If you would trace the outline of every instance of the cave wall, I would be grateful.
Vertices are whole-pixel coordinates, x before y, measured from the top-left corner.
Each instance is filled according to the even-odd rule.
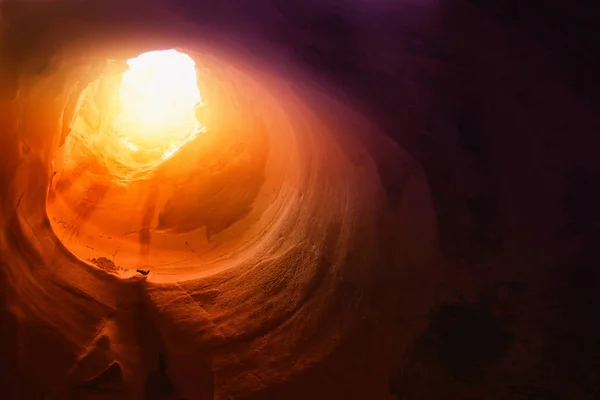
[[[3,365],[13,390],[24,398],[35,396],[31,383],[60,397],[75,381],[89,378],[118,359],[131,391],[140,394],[143,381],[156,367],[159,352],[167,355],[167,373],[180,393],[219,398],[394,398],[596,398],[598,326],[588,311],[597,309],[597,253],[598,121],[596,107],[594,20],[592,7],[545,1],[546,14],[533,3],[456,1],[350,2],[195,2],[179,1],[168,4],[178,27],[197,25],[196,34],[232,55],[231,64],[254,54],[271,61],[249,71],[286,76],[299,99],[290,108],[290,114],[301,115],[299,102],[327,126],[341,147],[350,131],[372,160],[369,177],[377,176],[375,203],[356,203],[365,215],[374,215],[376,203],[384,209],[364,240],[355,240],[337,269],[303,251],[286,253],[284,275],[274,266],[254,270],[256,289],[224,302],[222,294],[245,284],[233,271],[198,283],[162,285],[142,280],[120,282],[72,257],[49,233],[42,202],[50,174],[48,162],[58,136],[39,133],[57,130],[66,76],[50,57],[59,43],[70,42],[79,50],[88,46],[102,53],[102,43],[143,32],[146,25],[166,33],[175,29],[153,15],[153,6],[120,6],[118,12],[106,13],[107,5],[19,7],[9,3],[2,20],[14,23],[3,43],[2,93],[2,219],[3,353],[9,361]],[[310,278],[282,291],[303,306],[281,326],[261,318],[250,323],[256,333],[273,328],[271,339],[245,338],[229,302],[264,304],[277,297],[264,288],[275,288],[274,275],[290,282],[303,265],[312,265]],[[405,264],[425,266],[423,259],[438,242],[430,236],[438,229],[444,264],[435,268],[406,269]],[[368,129],[353,129],[363,118],[348,118],[348,107],[368,117]],[[105,347],[105,336],[130,346],[126,352]],[[82,354],[95,353],[91,368],[76,364]],[[24,106],[40,118],[19,122]],[[352,143],[343,158],[361,162]],[[257,36],[267,40],[258,53],[251,43]],[[309,337],[313,353],[297,356]],[[370,249],[393,257],[374,261]],[[141,344],[139,331],[156,333]],[[44,92],[44,101],[20,85]],[[443,275],[441,284],[428,276],[434,271]],[[390,226],[385,223],[394,212],[401,217]],[[344,167],[330,182],[343,182]],[[339,343],[324,339],[342,331]],[[367,187],[347,179],[346,188]],[[251,321],[256,316],[247,308],[243,320]],[[382,130],[395,144],[373,132]],[[340,269],[350,274],[336,282]],[[317,295],[312,285],[329,289]],[[346,105],[324,98],[323,91]],[[106,19],[111,19],[111,29],[102,29]],[[245,354],[244,363],[230,354]],[[435,213],[430,212],[428,185]],[[201,366],[190,375],[189,365]]]

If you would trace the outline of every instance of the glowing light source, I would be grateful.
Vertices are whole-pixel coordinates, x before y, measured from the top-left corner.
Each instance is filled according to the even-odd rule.
[[[193,139],[200,129],[195,113],[196,107],[202,101],[197,85],[195,63],[189,56],[174,50],[163,50],[144,53],[127,61],[129,69],[123,74],[119,94],[122,109],[115,122],[114,127],[124,146],[134,153],[148,153],[148,157],[159,155],[162,160],[167,159],[189,140]]]
[[[97,166],[94,173],[105,175],[114,182],[125,184],[132,181],[148,178],[164,162],[205,129],[196,118],[197,108],[204,105],[197,84],[197,72],[194,60],[185,54],[172,49],[147,52],[127,61],[128,70],[122,72],[120,61],[107,66],[105,73],[86,87],[66,144],[70,160],[75,157],[90,158],[86,163]]]

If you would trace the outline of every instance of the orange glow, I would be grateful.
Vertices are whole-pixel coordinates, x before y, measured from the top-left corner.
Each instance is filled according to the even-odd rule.
[[[90,163],[91,158],[100,168],[96,172],[116,182],[124,183],[147,178],[166,160],[205,129],[199,122],[196,116],[197,108],[203,105],[197,83],[196,65],[192,58],[175,50],[163,50],[144,53],[127,61],[128,68],[124,73],[120,67],[110,68],[87,87],[67,141],[68,158],[74,163]],[[88,159],[76,161],[76,157]]]
[[[195,63],[189,56],[173,50],[147,52],[126,61],[130,69],[123,74],[120,89],[121,112],[114,126],[121,136],[122,143],[133,153],[148,151],[159,152],[161,160],[167,159],[183,145],[194,137],[200,127],[195,115],[195,107],[202,101],[197,85]]]

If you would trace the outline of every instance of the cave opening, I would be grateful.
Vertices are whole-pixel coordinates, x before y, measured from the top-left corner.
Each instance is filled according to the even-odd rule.
[[[290,398],[304,382],[313,382],[325,392],[379,398],[388,391],[384,373],[386,340],[379,340],[402,291],[410,298],[411,309],[425,309],[429,302],[422,284],[414,296],[415,282],[435,269],[436,224],[425,177],[417,161],[390,140],[339,91],[333,91],[311,72],[284,62],[274,44],[258,42],[250,50],[237,48],[224,38],[218,42],[199,30],[187,29],[178,17],[167,30],[165,13],[138,17],[148,22],[119,30],[112,15],[95,15],[88,25],[73,17],[73,26],[48,17],[50,31],[65,32],[66,37],[39,34],[41,44],[47,38],[53,51],[44,60],[31,56],[2,84],[9,96],[0,97],[7,116],[0,119],[3,135],[1,181],[6,190],[1,193],[0,263],[1,311],[5,310],[7,359],[15,361],[14,398],[68,398],[66,394],[91,384],[119,386],[124,398],[143,398],[144,382],[152,373],[161,378],[164,367],[155,368],[158,354],[164,354],[173,388],[182,397],[196,399],[230,397]],[[175,140],[184,143],[172,154],[166,138],[160,152],[142,134],[124,142],[119,134],[86,146],[75,146],[78,126],[95,125],[112,128],[112,122],[93,117],[83,125],[86,94],[95,96],[87,105],[90,115],[99,115],[103,96],[115,98],[129,59],[155,48],[181,49],[196,63],[198,96],[192,92],[193,116],[203,128],[189,141],[190,122]],[[399,174],[402,196],[390,196],[379,172],[382,164]],[[344,383],[328,378],[343,370]],[[365,357],[353,357],[356,348],[364,349]],[[377,377],[364,369],[377,364]],[[120,151],[97,151],[109,144]],[[121,112],[116,105],[111,111],[116,120]],[[22,25],[12,24],[14,38]],[[151,121],[158,115],[141,113]],[[135,154],[146,145],[146,155]],[[260,376],[260,385],[248,377]],[[134,14],[147,11],[146,4]]]
[[[264,210],[251,207],[266,180],[265,169],[269,156],[267,134],[260,117],[251,108],[252,96],[245,93],[243,100],[229,84],[231,76],[215,76],[216,66],[205,62],[205,71],[197,66],[198,54],[191,52],[192,56],[174,49],[146,51],[132,58],[105,59],[87,68],[96,72],[83,77],[73,89],[62,115],[62,139],[52,161],[53,173],[46,204],[50,224],[58,239],[76,256],[107,272],[125,278],[139,273],[146,275],[162,270],[163,274],[181,277],[181,273],[195,271],[246,243],[248,229],[257,222]],[[270,174],[271,192],[281,178]],[[206,98],[213,100],[208,108]],[[238,96],[231,102],[231,94]]]

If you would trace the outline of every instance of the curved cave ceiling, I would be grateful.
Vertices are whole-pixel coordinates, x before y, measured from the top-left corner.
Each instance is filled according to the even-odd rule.
[[[593,130],[598,128],[588,91],[570,85],[566,70],[544,43],[467,2],[332,2],[241,2],[235,6],[203,2],[8,2],[2,8],[0,159],[0,320],[0,349],[9,398],[80,399],[323,399],[466,398],[507,392],[501,382],[530,380],[524,391],[533,392],[533,364],[552,353],[547,347],[523,350],[530,335],[561,348],[560,336],[539,327],[562,326],[573,314],[565,278],[554,259],[593,259],[594,219],[582,224],[572,210],[594,208],[585,191],[596,184]],[[146,52],[171,49],[185,54],[194,62],[199,96],[193,135],[178,136],[176,148],[140,155],[137,144],[122,149],[100,135],[113,129],[114,97],[128,60]],[[588,393],[585,383],[593,373],[577,380],[561,375],[563,393]],[[548,316],[541,305],[551,299],[566,309],[560,316]],[[557,368],[584,356],[576,353],[545,361]],[[541,320],[526,319],[521,307]],[[578,131],[584,140],[563,134]],[[565,229],[578,239],[565,239]]]

